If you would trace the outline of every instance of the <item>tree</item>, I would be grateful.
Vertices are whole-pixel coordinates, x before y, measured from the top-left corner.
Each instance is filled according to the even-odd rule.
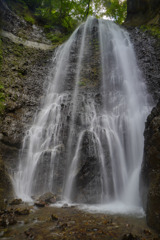
[[[85,21],[89,15],[95,15],[96,17],[100,17],[107,16],[116,21],[116,22],[121,24],[123,22],[126,15],[127,2],[120,0],[6,0],[9,2],[18,2],[23,5],[25,10],[26,5],[31,11],[33,16],[36,15],[38,22],[44,25],[48,28],[51,28],[55,26],[59,26],[64,28],[67,32],[71,32],[79,23]]]
[[[123,0],[104,0],[103,3],[106,7],[106,16],[110,17],[112,19],[117,23],[122,24],[122,23],[125,19],[127,15],[127,0],[121,1]]]

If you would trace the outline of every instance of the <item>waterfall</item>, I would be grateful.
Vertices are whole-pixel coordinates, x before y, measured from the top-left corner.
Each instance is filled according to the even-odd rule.
[[[33,124],[24,137],[23,144],[20,154],[19,166],[17,172],[14,177],[14,185],[17,196],[27,201],[31,200],[32,196],[37,196],[49,191],[60,195],[62,199],[72,202],[96,204],[109,204],[115,201],[120,201],[127,205],[140,206],[139,195],[139,176],[143,153],[143,134],[145,121],[151,107],[151,102],[149,98],[143,78],[137,64],[133,47],[130,40],[128,32],[110,21],[102,20],[98,20],[90,16],[86,22],[77,28],[67,42],[58,48],[53,58],[53,67],[48,76],[48,87],[45,93],[44,101],[39,112],[35,115]]]

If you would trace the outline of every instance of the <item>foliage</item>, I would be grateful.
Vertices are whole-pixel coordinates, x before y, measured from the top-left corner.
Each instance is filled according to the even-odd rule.
[[[15,11],[17,15],[22,16],[25,20],[26,21],[32,24],[35,24],[34,12],[33,14],[32,11],[31,12],[27,3],[27,0],[7,0],[7,5],[8,3],[9,7]]]
[[[46,37],[50,40],[52,40],[50,41],[54,44],[58,44],[57,45],[61,44],[68,39],[69,35],[58,33],[55,34],[55,33],[50,32],[46,34]]]
[[[25,21],[26,21],[32,24],[32,25],[35,24],[35,20],[32,16],[28,15],[25,15],[24,17]]]
[[[90,15],[94,15],[97,17],[108,16],[114,20],[118,23],[122,23],[126,15],[127,1],[117,0],[59,0],[7,0],[8,2],[12,2],[16,5],[19,5],[19,12],[24,18],[28,22],[34,24],[36,19],[39,24],[46,25],[48,26],[48,30],[55,26],[60,27],[66,32],[72,32],[75,27],[81,22],[85,20]]]
[[[3,54],[2,45],[2,40],[0,38],[0,71],[1,69],[2,62],[3,58]]]
[[[104,4],[106,7],[106,15],[108,16],[116,22],[116,23],[121,24],[123,23],[127,15],[127,0],[121,1],[123,0],[112,0],[108,1],[104,0]]]
[[[143,25],[139,28],[143,31],[147,31],[153,36],[158,38],[159,40],[160,38],[160,30],[158,25]]]

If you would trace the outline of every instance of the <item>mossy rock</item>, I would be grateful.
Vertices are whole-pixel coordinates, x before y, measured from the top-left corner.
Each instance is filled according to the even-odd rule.
[[[4,209],[5,208],[5,204],[4,200],[9,198],[12,197],[13,193],[12,188],[11,180],[8,173],[6,169],[3,161],[0,155],[0,209]]]

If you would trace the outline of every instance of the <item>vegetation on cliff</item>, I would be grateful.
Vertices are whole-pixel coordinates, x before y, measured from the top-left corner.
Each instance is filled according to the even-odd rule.
[[[2,113],[4,109],[4,104],[5,96],[3,90],[4,92],[4,87],[2,83],[1,82],[0,80],[0,113]],[[3,56],[2,45],[2,41],[0,38],[0,71],[1,71]]]
[[[49,0],[45,1],[39,0],[14,0],[16,1],[11,0],[7,0],[7,3],[11,9],[13,9],[17,14],[22,16],[26,21],[32,24],[36,22],[41,25],[45,27],[46,31],[50,30],[56,27],[60,27],[63,31],[68,32],[72,32],[75,27],[81,22],[85,20],[89,15],[94,15],[97,17],[102,17],[104,16],[109,17],[116,21],[116,22],[121,24],[124,20],[126,16],[127,10],[127,0],[93,0],[95,1],[89,0],[85,0],[81,1],[77,0],[72,1],[68,0]]]

